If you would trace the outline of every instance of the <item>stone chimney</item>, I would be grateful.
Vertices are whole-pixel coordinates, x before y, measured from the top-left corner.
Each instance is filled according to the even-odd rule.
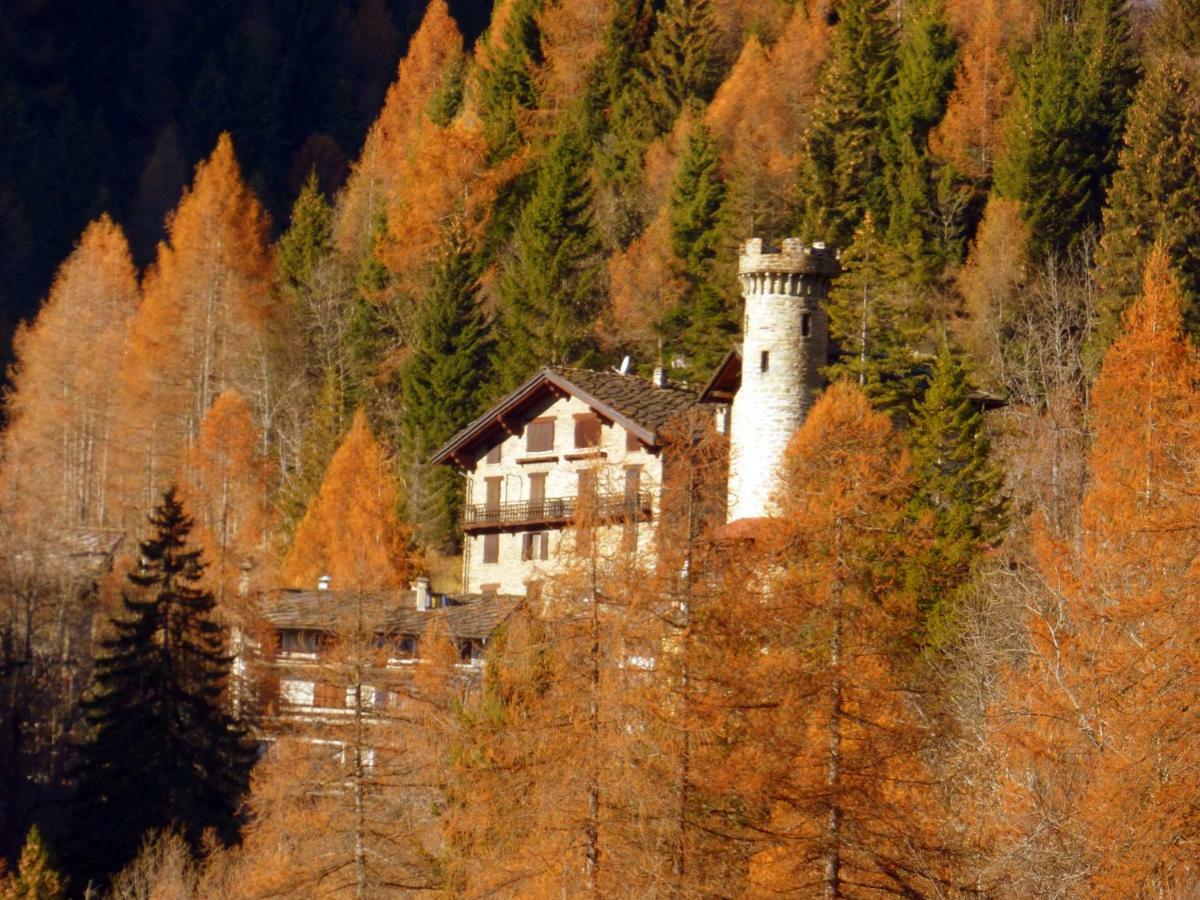
[[[655,386],[662,388],[666,387],[668,383],[667,371],[665,366],[659,365],[653,369],[652,381]]]
[[[330,589],[331,581],[332,580],[330,575],[322,575],[317,582],[317,591],[327,591]]]
[[[427,611],[431,608],[430,597],[430,581],[428,577],[422,576],[416,579],[412,584],[412,588],[415,596],[415,608],[419,611]]]

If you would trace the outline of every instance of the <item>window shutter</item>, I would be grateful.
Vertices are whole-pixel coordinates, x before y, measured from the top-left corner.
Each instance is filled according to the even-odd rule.
[[[593,414],[578,415],[575,419],[575,448],[579,449],[588,448],[594,448],[600,446],[601,432],[601,423],[598,417]]]
[[[497,443],[487,452],[486,461],[489,464],[496,464],[502,461],[502,443]]]
[[[551,417],[543,419],[536,419],[529,423],[526,430],[526,448],[528,452],[548,452],[554,449],[554,421]]]
[[[494,564],[498,562],[499,554],[499,533],[489,533],[484,536],[483,557],[484,564]]]

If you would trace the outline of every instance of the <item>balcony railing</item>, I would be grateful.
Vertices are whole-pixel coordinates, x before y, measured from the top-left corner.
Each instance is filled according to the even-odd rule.
[[[497,504],[470,504],[465,507],[463,517],[464,529],[473,530],[545,524],[566,524],[574,520],[581,505],[577,496],[529,501],[506,502]],[[647,492],[640,492],[635,495],[622,493],[600,494],[586,512],[600,522],[627,519],[638,520],[648,518],[652,509],[652,495]]]

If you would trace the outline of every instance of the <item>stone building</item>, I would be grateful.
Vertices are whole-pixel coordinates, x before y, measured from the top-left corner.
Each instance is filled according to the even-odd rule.
[[[562,572],[570,556],[570,528],[584,504],[598,528],[600,542],[635,541],[638,551],[652,554],[664,472],[664,445],[669,424],[698,405],[695,389],[669,383],[660,369],[652,380],[618,372],[551,367],[543,369],[462,430],[434,455],[433,462],[455,466],[465,479],[463,583],[466,594],[525,594]]]

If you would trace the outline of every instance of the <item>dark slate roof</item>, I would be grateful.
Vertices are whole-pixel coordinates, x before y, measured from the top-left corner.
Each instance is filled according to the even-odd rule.
[[[556,391],[574,396],[634,434],[648,446],[658,446],[662,429],[671,418],[697,405],[697,391],[692,387],[671,384],[661,387],[649,380],[635,375],[623,375],[613,371],[597,371],[564,367],[545,367],[460,431],[431,457],[430,463],[441,464],[454,462],[461,452],[474,446],[504,425],[506,417],[518,413],[521,408],[542,398],[548,392]]]
[[[685,412],[696,404],[698,395],[694,387],[668,383],[663,388],[646,379],[632,375],[624,375],[610,371],[595,371],[576,368],[557,367],[552,370],[604,405],[658,436],[671,419]]]
[[[366,620],[380,625],[374,629],[393,634],[421,636],[433,615],[444,615],[451,633],[458,638],[488,639],[525,599],[509,595],[448,597],[442,608],[426,611],[416,610],[413,590],[370,593],[364,599]],[[270,625],[279,629],[302,629],[334,632],[352,626],[357,599],[354,595],[333,590],[315,591],[283,591],[268,599],[264,615]]]

